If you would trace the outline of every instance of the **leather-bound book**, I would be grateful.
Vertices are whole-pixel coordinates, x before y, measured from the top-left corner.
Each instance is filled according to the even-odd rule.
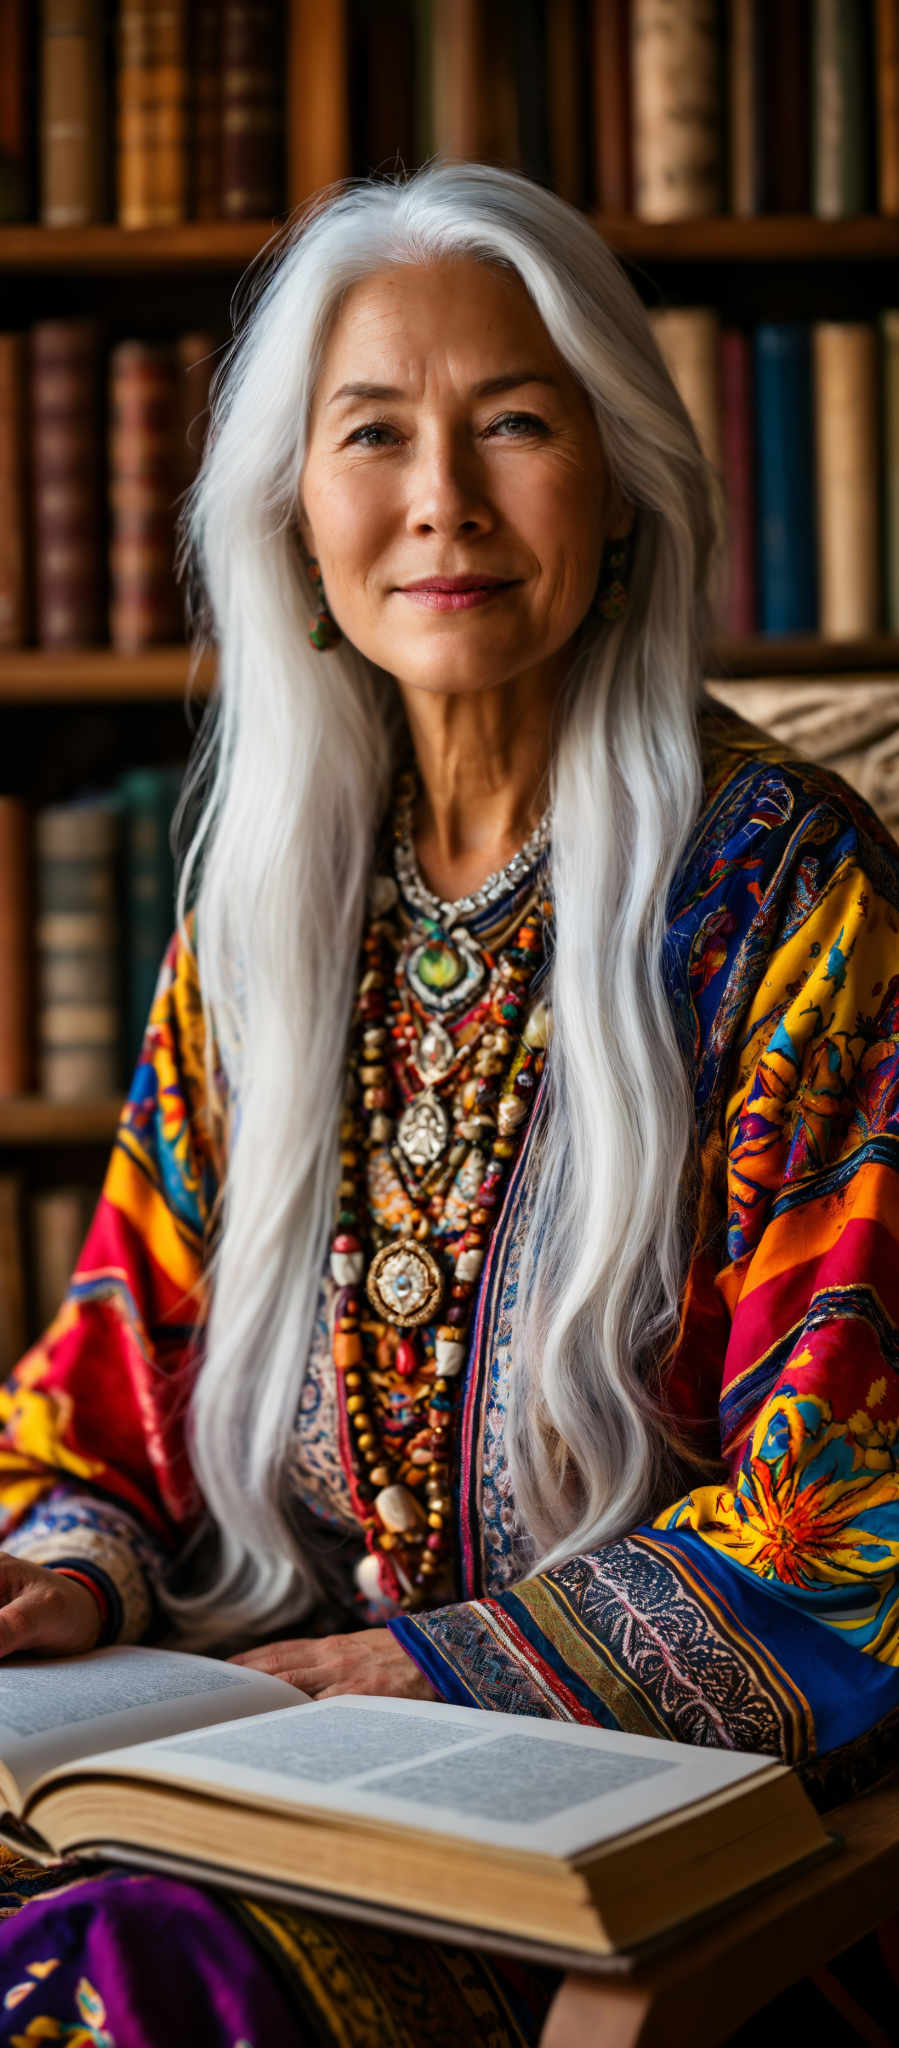
[[[760,212],[807,214],[811,204],[811,33],[810,0],[760,0],[757,18],[760,62],[757,103],[761,183]]]
[[[756,400],[756,468],[757,558],[759,630],[772,636],[817,631],[816,520],[816,490],[810,336],[808,326],[798,323],[760,323],[754,334],[754,380]]]
[[[13,1097],[29,1092],[33,1084],[31,1020],[32,1009],[31,956],[32,917],[30,864],[31,830],[28,808],[23,798],[4,794],[0,798],[0,1097]]]
[[[36,639],[45,648],[72,649],[95,645],[105,637],[100,348],[100,329],[92,320],[66,320],[38,322],[30,331],[31,497]]]
[[[272,0],[224,0],[221,8],[222,66],[221,213],[228,219],[268,218],[282,209],[285,181],[283,162],[283,92],[284,62],[282,9]]]
[[[96,1209],[100,1190],[91,1185],[78,1183],[43,1189],[33,1192],[28,1203],[32,1260],[32,1281],[34,1304],[34,1327],[38,1336],[47,1330],[62,1306]]]
[[[723,629],[734,636],[750,635],[756,631],[756,583],[755,560],[756,534],[754,468],[754,415],[752,381],[752,351],[749,336],[742,330],[728,327],[721,332],[722,463],[727,517],[726,564],[721,621]]]
[[[649,316],[654,335],[674,382],[695,427],[705,455],[719,475],[722,467],[722,441],[719,316],[713,308],[673,308],[652,309]]]
[[[178,502],[195,477],[201,461],[207,430],[211,381],[218,362],[218,344],[216,336],[211,331],[199,330],[178,335],[175,342],[177,389],[176,393],[177,409],[173,471],[174,497],[177,511]]]
[[[28,1343],[24,1229],[24,1176],[18,1171],[0,1173],[0,1380],[6,1379],[25,1353]]]
[[[881,611],[879,543],[880,516],[878,439],[879,419],[877,333],[872,323],[818,322],[813,335],[817,489],[819,629],[828,638],[864,636],[878,631]]]
[[[634,195],[632,117],[632,77],[631,0],[591,0],[590,27],[590,73],[593,85],[594,192],[596,209],[603,214],[629,214],[633,211]]]
[[[876,180],[875,145],[875,95],[873,74],[872,17],[869,8],[855,0],[812,0],[812,212],[823,218],[836,218],[865,214],[873,207]]]
[[[590,165],[592,126],[592,86],[590,69],[587,0],[553,0],[546,13],[547,54],[546,89],[552,188],[571,204],[585,209],[594,203],[592,171]]]
[[[885,567],[885,621],[888,632],[899,633],[899,308],[887,308],[880,315],[881,363],[884,419],[883,426],[884,563]]]
[[[723,134],[718,10],[714,0],[632,0],[632,62],[634,207],[639,217],[660,221],[716,214],[723,205]]]
[[[182,637],[183,613],[174,568],[176,495],[178,478],[178,379],[175,352],[169,345],[126,339],[111,349],[109,368],[109,635],[112,645],[126,653]]]
[[[25,461],[25,417],[27,390],[25,337],[18,333],[0,334],[0,650],[21,647],[28,639],[27,487]]]
[[[77,227],[104,219],[106,211],[105,46],[102,0],[42,0],[40,63],[40,220],[47,227]]]
[[[495,112],[488,107],[485,89],[487,28],[480,0],[433,0],[431,42],[432,126],[434,153],[447,157],[483,160],[488,156],[487,133]]]
[[[175,225],[186,218],[188,182],[187,116],[188,93],[186,0],[123,0],[118,21],[117,99],[118,103],[118,219],[128,228]]]
[[[353,0],[350,12],[348,86],[354,170],[357,175],[382,174],[413,165],[415,145],[415,16],[408,0]]]
[[[478,83],[480,102],[478,113],[481,125],[482,143],[480,154],[483,160],[517,170],[523,170],[520,83],[518,59],[519,13],[516,0],[494,0],[482,10],[480,47],[483,53]]]
[[[29,0],[0,0],[0,190],[0,222],[22,222],[30,219],[35,209],[36,161],[34,123],[32,116],[31,85],[34,69],[33,55],[37,29],[36,12]]]
[[[135,768],[120,775],[116,787],[121,809],[122,947],[125,1075],[130,1075],[137,1063],[162,961],[175,924],[175,879],[173,854],[170,842],[171,822],[183,779],[183,769],[176,766]]]
[[[899,0],[875,0],[877,127],[878,148],[877,157],[878,203],[880,212],[887,215],[899,215]]]
[[[189,211],[192,218],[207,219],[219,218],[221,195],[221,123],[220,8],[217,0],[195,0],[188,14],[189,49],[188,64],[189,120]]]
[[[752,217],[763,210],[763,170],[762,19],[759,0],[727,0],[727,43],[726,47],[728,112],[729,117],[727,183],[729,209],[736,217]]]
[[[119,816],[116,801],[91,796],[38,810],[35,821],[35,941],[37,1074],[40,1093],[55,1101],[89,1100],[117,1094],[122,1084],[118,885]]]

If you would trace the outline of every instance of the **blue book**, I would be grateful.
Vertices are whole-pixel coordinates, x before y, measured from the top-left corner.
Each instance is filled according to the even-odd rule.
[[[810,327],[797,323],[762,323],[756,328],[754,337],[758,610],[760,630],[769,635],[815,632],[818,626],[817,575],[816,487]]]

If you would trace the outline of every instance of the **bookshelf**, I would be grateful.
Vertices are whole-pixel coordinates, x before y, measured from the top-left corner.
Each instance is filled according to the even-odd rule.
[[[360,94],[381,90],[355,49],[358,33],[373,34],[374,0],[283,0],[283,207],[266,217],[186,219],[162,226],[122,227],[109,218],[73,227],[48,227],[33,219],[0,221],[0,274],[7,279],[10,327],[86,312],[106,326],[111,337],[211,326],[226,334],[230,298],[240,277],[309,195],[348,175],[394,168],[388,153],[368,160],[358,141]],[[586,204],[586,215],[624,262],[650,309],[681,305],[718,307],[734,326],[766,320],[823,320],[845,315],[874,320],[881,306],[898,305],[899,211],[827,219],[805,212],[772,212],[742,217],[720,212],[660,222]],[[0,649],[0,721],[7,787],[34,802],[54,800],[92,774],[189,750],[194,722],[184,712],[189,652],[183,644],[158,644],[128,655],[107,644],[61,651],[34,645]],[[497,147],[488,108],[497,73],[477,58],[488,0],[429,0],[433,33],[452,42],[452,78],[441,82],[437,55],[431,57],[432,124],[416,120],[417,150],[401,149],[408,169],[434,152],[497,162],[516,161]],[[93,1101],[56,1103],[29,1096],[0,1099],[0,1178],[19,1176],[24,1187],[65,1182],[76,1169],[100,1179],[122,1099],[117,1094]],[[730,680],[835,678],[847,686],[847,717],[854,692],[873,676],[899,678],[899,633],[879,632],[837,640],[816,634],[721,636],[711,650],[710,675]],[[198,707],[214,682],[214,665],[206,659],[194,683]],[[571,67],[568,89],[583,109],[584,82]],[[425,0],[405,0],[410,15],[423,13]],[[398,17],[401,5],[380,10]]]

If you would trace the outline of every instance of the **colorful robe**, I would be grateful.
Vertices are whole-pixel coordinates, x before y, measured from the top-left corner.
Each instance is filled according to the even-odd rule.
[[[516,1574],[516,1517],[501,1445],[511,1326],[533,1150],[525,1140],[484,1264],[462,1399],[456,1482],[458,1601],[429,1613],[389,1618],[392,1631],[446,1699],[766,1752],[800,1763],[825,1798],[843,1796],[895,1758],[899,1723],[899,982],[899,849],[868,808],[838,779],[799,761],[729,712],[704,710],[705,802],[668,899],[666,984],[695,1099],[699,1185],[695,1241],[665,1393],[670,1411],[710,1475],[627,1535],[540,1575]],[[184,1413],[206,1304],[203,1265],[226,1148],[206,1103],[195,955],[176,935],[169,948],[93,1222],[59,1314],[1,1391],[0,1494],[8,1547],[94,1575],[111,1606],[111,1639],[134,1640],[151,1624],[153,1583],[202,1512],[184,1443]],[[321,1353],[313,1382],[317,1407],[329,1370]]]

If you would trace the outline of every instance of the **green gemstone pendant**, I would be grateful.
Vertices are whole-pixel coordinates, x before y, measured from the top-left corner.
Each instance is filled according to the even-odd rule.
[[[447,936],[432,926],[428,937],[414,946],[406,961],[406,976],[414,993],[425,1008],[438,1012],[448,1011],[470,997],[482,982],[486,971],[485,964],[465,935],[457,931]]]

